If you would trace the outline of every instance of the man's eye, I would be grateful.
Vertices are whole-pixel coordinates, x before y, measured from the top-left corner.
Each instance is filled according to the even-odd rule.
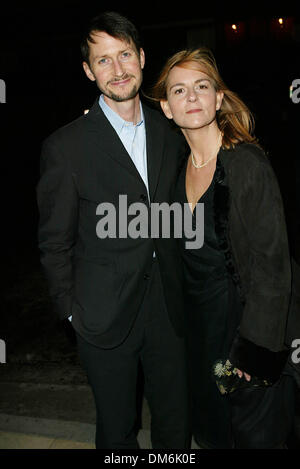
[[[123,52],[121,57],[123,58],[121,59],[125,59],[125,60],[130,58],[131,57],[131,53],[129,52]]]
[[[107,59],[105,58],[103,58],[99,60],[98,63],[101,64],[106,64],[107,63]]]

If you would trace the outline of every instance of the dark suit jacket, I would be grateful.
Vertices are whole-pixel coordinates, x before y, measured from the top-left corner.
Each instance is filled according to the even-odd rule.
[[[41,260],[50,284],[50,293],[61,320],[72,314],[73,327],[91,343],[106,348],[116,346],[125,338],[133,323],[143,299],[152,263],[154,248],[159,264],[166,303],[171,321],[178,335],[183,335],[183,322],[182,282],[179,256],[174,242],[170,239],[139,239],[124,238],[98,239],[96,232],[96,225],[100,218],[95,212],[99,203],[110,202],[116,207],[116,217],[118,221],[119,194],[127,195],[129,204],[136,202],[148,203],[146,188],[136,168],[113,128],[101,110],[97,99],[89,113],[58,130],[44,141],[41,159],[41,176],[37,191],[40,214],[39,233],[39,246],[42,253]],[[167,121],[157,112],[143,105],[146,129],[148,177],[151,202],[169,202],[171,188],[174,181],[180,156],[181,138],[171,130]]]

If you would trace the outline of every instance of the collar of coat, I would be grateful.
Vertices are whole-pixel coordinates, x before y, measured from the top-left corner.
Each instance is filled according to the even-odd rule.
[[[223,163],[222,163],[224,154],[226,150],[221,149],[218,155],[217,159],[215,176],[214,197],[214,213],[215,229],[219,244],[220,249],[223,253],[227,270],[231,277],[233,282],[236,286],[243,304],[245,301],[242,289],[240,277],[234,262],[232,251],[230,243],[230,238],[228,233],[230,202],[230,192]]]

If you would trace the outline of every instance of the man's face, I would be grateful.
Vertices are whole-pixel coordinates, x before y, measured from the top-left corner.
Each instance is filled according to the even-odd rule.
[[[100,31],[92,34],[95,43],[89,43],[90,49],[90,65],[83,61],[83,67],[88,78],[93,81],[96,81],[98,87],[107,98],[119,102],[126,101],[134,98],[137,94],[142,81],[142,71],[145,61],[143,49],[140,49],[140,56],[133,44],[113,37],[104,32]]]

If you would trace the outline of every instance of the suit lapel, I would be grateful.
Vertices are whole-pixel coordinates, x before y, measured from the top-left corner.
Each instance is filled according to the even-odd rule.
[[[147,162],[148,180],[150,199],[152,202],[154,199],[156,190],[159,178],[160,169],[161,169],[162,160],[164,144],[164,135],[162,127],[153,115],[151,109],[143,105],[143,110],[145,119],[146,131]]]
[[[97,97],[97,99],[87,115],[89,125],[89,129],[91,134],[91,138],[99,148],[99,152],[105,152],[107,155],[137,178],[144,184],[130,156],[123,145],[119,137],[112,126],[109,122],[101,109]]]
[[[143,181],[130,156],[127,152],[116,132],[105,116],[99,105],[98,98],[86,116],[88,120],[92,139],[94,138],[101,152],[104,152],[138,179],[144,185]],[[143,109],[145,121],[146,133],[147,165],[150,200],[154,200],[155,192],[157,187],[162,160],[164,144],[164,137],[163,130],[153,115],[151,109],[143,104]]]

